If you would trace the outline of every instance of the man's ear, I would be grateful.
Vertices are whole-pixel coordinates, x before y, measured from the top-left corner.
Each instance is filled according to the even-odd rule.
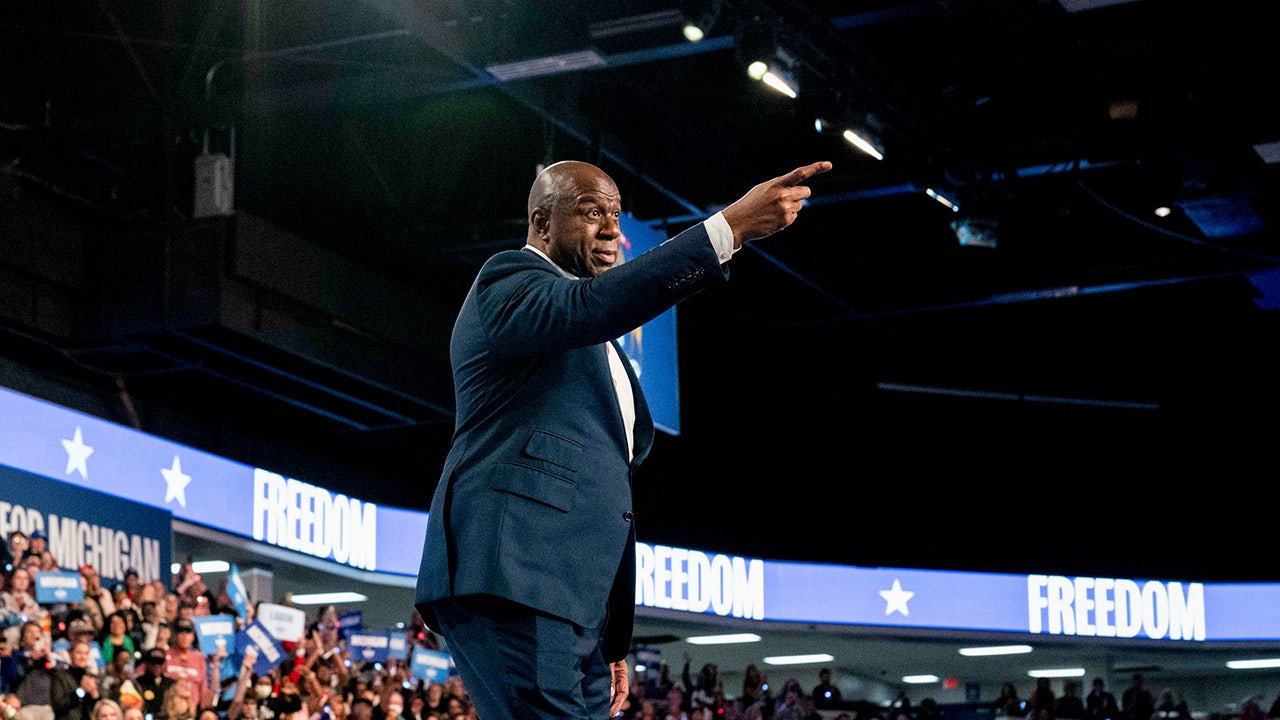
[[[531,224],[541,238],[546,239],[549,233],[550,213],[544,208],[539,207],[534,209],[530,219]]]

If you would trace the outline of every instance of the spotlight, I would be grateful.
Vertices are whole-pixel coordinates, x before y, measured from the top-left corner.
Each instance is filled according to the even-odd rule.
[[[720,12],[721,0],[690,0],[682,3],[680,11],[685,20],[682,30],[683,35],[689,42],[696,43],[702,40],[712,29],[715,24]]]
[[[844,139],[863,152],[877,160],[884,160],[884,153],[883,149],[878,142],[868,134],[864,132],[860,134],[851,129],[846,129],[843,133]]]
[[[793,99],[798,96],[798,86],[796,74],[796,58],[777,44],[771,29],[757,19],[742,27],[737,33],[737,49],[739,60],[746,66],[748,76],[754,80],[758,80],[775,90]]]
[[[792,73],[780,69],[776,69],[769,68],[760,79],[765,85],[783,94],[792,99],[798,98],[798,85]]]
[[[948,191],[942,191],[929,187],[924,190],[927,195],[949,209],[953,212],[960,212],[960,205]]]

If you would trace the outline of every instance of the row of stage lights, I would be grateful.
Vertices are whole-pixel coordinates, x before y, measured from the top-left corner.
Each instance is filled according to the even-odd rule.
[[[795,73],[796,59],[782,47],[772,44],[772,57],[768,57],[768,46],[741,49],[746,55],[746,72],[749,78],[791,99],[799,98],[799,84]],[[884,160],[884,148],[873,135],[864,130],[846,128],[839,132],[842,138],[862,152],[878,160]],[[705,31],[698,21],[686,20],[682,30],[684,37],[690,42],[700,42],[705,36]],[[814,120],[815,132],[824,133],[831,129],[831,122],[820,117]],[[760,44],[745,42],[741,44]]]
[[[791,99],[798,99],[800,90],[795,70],[798,64],[794,56],[775,43],[742,42],[740,37],[740,49],[745,55],[747,77]],[[869,131],[852,127],[846,127],[838,132],[842,138],[858,150],[879,161],[884,161],[885,150],[881,142]],[[686,20],[681,31],[688,42],[699,42],[705,37],[706,29],[702,26],[709,25],[712,18],[704,18],[700,21]],[[954,213],[960,213],[960,206],[955,194],[945,190],[928,187],[925,191],[927,195]],[[818,116],[814,121],[814,130],[821,134],[835,129],[827,119]]]

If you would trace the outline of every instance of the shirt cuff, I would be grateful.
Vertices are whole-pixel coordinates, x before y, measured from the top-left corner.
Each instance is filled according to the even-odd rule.
[[[733,246],[733,233],[728,223],[724,218],[721,212],[717,212],[704,221],[704,226],[713,248],[722,264],[729,261],[736,251]]]

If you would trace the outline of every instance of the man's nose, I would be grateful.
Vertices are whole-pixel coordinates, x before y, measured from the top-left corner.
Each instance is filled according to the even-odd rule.
[[[610,237],[615,236],[620,233],[620,219],[612,214],[606,214],[604,222],[601,225],[601,233]]]

